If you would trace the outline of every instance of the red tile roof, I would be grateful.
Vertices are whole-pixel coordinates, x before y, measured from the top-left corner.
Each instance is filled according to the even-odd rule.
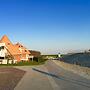
[[[30,54],[30,53],[25,47],[18,43],[14,45],[12,43],[6,35],[5,35],[1,38],[0,43],[5,43],[6,46],[9,51],[12,55],[23,54]],[[18,49],[20,48],[24,50],[22,52]],[[19,46],[20,46],[20,47],[19,48]]]

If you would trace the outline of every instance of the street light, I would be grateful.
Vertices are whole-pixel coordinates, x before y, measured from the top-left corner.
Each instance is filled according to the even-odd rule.
[[[61,54],[59,52],[58,55],[59,59],[61,56]]]

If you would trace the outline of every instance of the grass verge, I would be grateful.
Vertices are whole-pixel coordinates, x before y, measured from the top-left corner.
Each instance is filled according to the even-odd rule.
[[[35,61],[35,59],[32,63],[32,61],[18,62],[17,64],[0,64],[0,66],[26,66],[37,65],[41,65],[46,63],[44,62],[48,61],[40,58],[39,57],[38,61]]]

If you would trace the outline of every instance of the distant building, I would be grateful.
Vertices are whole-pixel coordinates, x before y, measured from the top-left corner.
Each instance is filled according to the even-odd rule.
[[[14,44],[10,41],[6,35],[5,35],[1,38],[0,43],[0,64],[5,64],[14,62],[12,63],[14,63],[22,61],[28,61],[30,57],[30,53],[31,54],[29,50],[25,47],[19,43],[15,44]],[[7,60],[7,58],[8,58],[8,59]]]
[[[40,57],[41,56],[41,52],[32,50],[30,50],[31,55],[35,57]]]
[[[38,62],[38,58],[41,56],[41,52],[33,50],[29,50],[31,54],[30,55],[30,59],[33,63],[33,60],[37,60]]]

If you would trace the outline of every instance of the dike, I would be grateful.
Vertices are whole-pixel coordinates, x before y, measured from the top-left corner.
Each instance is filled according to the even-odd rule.
[[[86,67],[82,67],[78,65],[70,64],[65,62],[54,60],[52,61],[62,68],[69,71],[73,71],[72,72],[84,77],[85,78],[90,79],[90,68]]]

